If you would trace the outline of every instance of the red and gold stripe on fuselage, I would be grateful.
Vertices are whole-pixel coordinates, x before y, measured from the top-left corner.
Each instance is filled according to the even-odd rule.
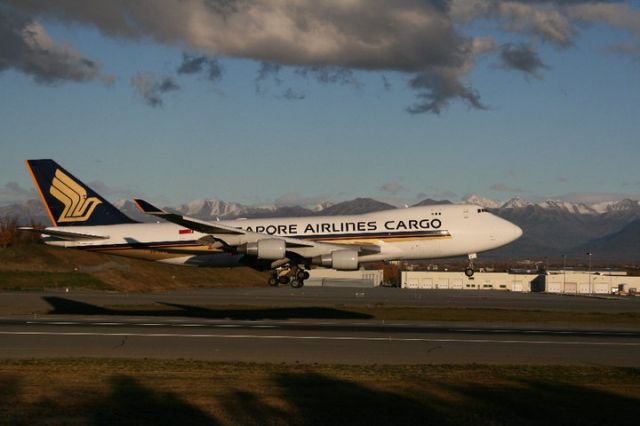
[[[191,255],[201,255],[221,253],[222,250],[193,241],[178,241],[174,242],[138,243],[105,245],[86,247],[86,250],[147,260],[162,260]],[[448,231],[431,231],[389,232],[350,234],[332,234],[301,236],[293,236],[291,237],[315,242],[362,245],[374,245],[381,242],[390,243],[447,239],[452,237]]]
[[[306,237],[304,236],[297,238],[319,242],[349,244],[375,244],[381,242],[389,243],[400,242],[404,242],[445,239],[451,238],[451,234],[445,230],[433,230],[423,231],[393,232],[380,232],[370,233],[348,234],[337,234],[315,235]]]

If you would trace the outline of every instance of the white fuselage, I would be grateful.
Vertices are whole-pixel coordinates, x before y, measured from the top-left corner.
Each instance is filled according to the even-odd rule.
[[[375,245],[378,249],[375,253],[365,254],[359,258],[360,262],[423,259],[464,255],[490,250],[512,242],[523,233],[519,227],[490,213],[477,205],[435,205],[420,207],[404,208],[357,215],[300,217],[238,220],[213,222],[265,235],[265,238],[282,237],[332,244],[364,246]],[[158,223],[146,224],[131,224],[82,227],[64,227],[48,228],[105,236],[109,238],[96,240],[66,241],[45,237],[47,244],[85,249],[176,264],[204,266],[236,266],[244,255],[224,253],[198,240],[206,235],[169,223]]]

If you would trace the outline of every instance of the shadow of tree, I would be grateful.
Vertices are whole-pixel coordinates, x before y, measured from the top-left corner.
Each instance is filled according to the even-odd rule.
[[[194,397],[188,388],[176,392],[158,389],[142,383],[132,375],[117,375],[94,378],[107,384],[106,390],[88,393],[78,383],[50,384],[50,389],[39,389],[41,397],[26,396],[20,376],[8,374],[0,375],[0,424],[14,425],[51,424],[133,425],[168,425],[178,424],[201,425],[238,424],[348,425],[498,425],[502,424],[527,425],[569,424],[574,425],[636,425],[640,391],[633,391],[625,395],[599,389],[593,384],[573,384],[557,382],[553,377],[521,378],[514,376],[496,375],[487,383],[480,383],[455,374],[437,378],[428,375],[396,376],[390,386],[368,374],[367,380],[332,377],[312,370],[294,371],[287,367],[274,368],[273,372],[266,375],[263,383],[241,382],[242,374],[221,385],[217,376],[204,392],[210,395],[211,406],[189,402]],[[631,379],[625,386],[638,387],[638,379]],[[83,379],[85,384],[92,379]]]
[[[186,402],[173,392],[158,391],[141,385],[136,379],[129,376],[115,376],[110,379],[110,392],[106,397],[98,399],[87,408],[91,416],[91,423],[97,425],[214,425],[218,424],[216,420],[200,409]]]
[[[290,403],[293,408],[286,423],[290,424],[311,425],[375,425],[379,424],[398,425],[426,425],[430,424],[447,425],[447,419],[426,401],[422,401],[392,392],[374,389],[355,382],[330,377],[310,372],[312,373],[280,374],[273,379],[279,386],[282,398]]]
[[[545,425],[549,424],[572,425],[638,425],[638,413],[634,408],[640,400],[600,390],[594,387],[557,383],[552,383],[536,380],[517,380],[514,384],[497,386],[493,385],[466,385],[442,384],[443,387],[462,396],[464,402],[462,406],[472,415],[467,420],[484,424]]]
[[[260,395],[244,390],[234,390],[227,393],[221,397],[222,406],[226,415],[236,424],[270,424],[274,425],[283,424],[289,424],[291,416],[286,409],[275,406],[269,401],[269,395]]]
[[[173,309],[112,309],[55,296],[46,296],[42,298],[53,308],[47,314],[74,315],[111,315],[156,317],[185,317],[211,319],[259,320],[268,319],[371,319],[371,315],[339,309],[322,307],[296,307],[274,308],[241,308],[235,309],[231,308],[219,309],[169,303],[161,303]]]

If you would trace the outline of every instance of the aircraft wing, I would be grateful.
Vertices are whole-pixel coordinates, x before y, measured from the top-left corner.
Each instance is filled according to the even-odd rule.
[[[71,241],[84,240],[108,239],[111,237],[104,235],[98,235],[56,230],[50,229],[40,229],[29,227],[21,227],[17,230],[28,232],[31,232],[40,234],[47,235]]]
[[[164,211],[141,199],[133,199],[143,213],[161,218],[197,232],[209,235],[203,239],[218,241],[231,250],[235,247],[248,242],[254,242],[267,238],[274,238],[283,240],[286,244],[287,252],[306,258],[338,250],[357,249],[361,255],[376,254],[381,251],[380,245],[372,244],[341,244],[310,241],[305,241],[295,238],[269,235],[269,234],[251,232],[230,226],[214,222],[208,222],[186,216]]]
[[[133,200],[141,211],[147,214],[165,219],[169,222],[174,223],[195,231],[207,234],[220,234],[243,235],[247,232],[233,227],[215,224],[164,211],[141,199],[135,199]]]
[[[198,232],[215,236],[214,238],[230,246],[240,245],[232,242],[236,240],[242,240],[240,244],[250,241],[256,241],[265,237],[281,239],[285,241],[288,248],[308,248],[319,247],[318,243],[302,241],[298,239],[245,231],[241,229],[230,226],[217,223],[208,222],[182,215],[166,212],[141,199],[134,199],[134,201],[143,212],[166,220],[184,227]],[[335,251],[335,245],[321,244],[321,246],[333,246]],[[246,238],[232,238],[235,236],[243,236]]]
[[[352,249],[357,248],[360,255],[379,254],[381,251],[381,247],[376,244],[355,243],[351,244],[347,243],[341,244],[332,243],[332,245],[340,248],[341,249]]]

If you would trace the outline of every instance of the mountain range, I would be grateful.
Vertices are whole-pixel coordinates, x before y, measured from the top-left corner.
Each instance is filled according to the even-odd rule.
[[[601,202],[593,204],[577,203],[551,199],[537,202],[531,202],[517,197],[501,203],[473,194],[464,197],[463,202],[477,204],[520,226],[524,232],[523,237],[509,245],[482,255],[489,258],[512,259],[526,259],[557,258],[564,255],[576,258],[584,258],[587,251],[592,252],[594,259],[640,263],[640,204],[638,200],[625,199],[620,201]],[[326,203],[316,206],[251,206],[215,199],[198,199],[174,208],[166,207],[182,214],[205,220],[244,218],[263,218],[289,216],[297,217],[320,215],[358,214],[395,208],[397,207],[371,198],[358,198],[334,204]],[[28,223],[32,220],[38,223],[48,224],[49,220],[39,201],[30,200],[24,203],[0,207],[0,217],[15,217],[22,223]],[[140,213],[134,203],[128,200],[121,200],[113,204],[133,219],[142,222],[152,222],[156,219]],[[449,200],[426,199],[413,205],[448,204]]]

